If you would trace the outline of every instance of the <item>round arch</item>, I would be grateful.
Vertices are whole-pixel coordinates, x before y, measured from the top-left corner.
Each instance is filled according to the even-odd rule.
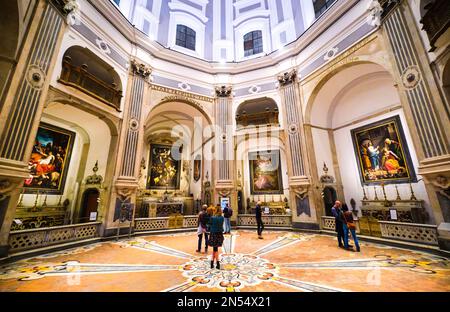
[[[367,61],[355,61],[339,66],[323,76],[320,80],[316,85],[310,95],[307,101],[304,114],[304,120],[305,124],[311,124],[311,115],[314,104],[315,106],[316,99],[320,91],[325,85],[326,83],[339,73],[347,69],[360,65],[368,64],[369,65],[378,65],[391,76],[392,80],[394,80],[394,76],[389,69],[382,64],[378,62],[371,61]]]

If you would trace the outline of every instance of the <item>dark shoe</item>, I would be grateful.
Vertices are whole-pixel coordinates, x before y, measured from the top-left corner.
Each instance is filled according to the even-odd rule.
[[[339,244],[338,247],[340,248],[344,248],[344,245],[343,244]]]
[[[356,249],[356,252],[360,252],[360,248],[358,246]]]
[[[208,248],[205,248],[205,254],[209,253],[208,252]]]
[[[216,264],[216,269],[219,269],[220,271],[220,263],[218,260]]]
[[[213,269],[214,267],[214,261],[211,261],[211,265],[210,268]]]
[[[201,250],[196,250],[197,253],[201,253]]]
[[[264,239],[263,238],[261,235],[257,237],[260,239]]]
[[[348,251],[352,251],[353,252],[354,251],[352,247],[349,247],[345,248],[344,246],[344,249]]]

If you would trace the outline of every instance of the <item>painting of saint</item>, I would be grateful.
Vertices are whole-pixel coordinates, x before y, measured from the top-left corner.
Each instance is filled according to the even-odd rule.
[[[152,144],[150,147],[150,162],[148,175],[147,182],[147,189],[179,189],[180,185],[180,160],[173,159],[172,150],[172,146]]]
[[[283,192],[281,168],[280,150],[272,151],[249,152],[250,182],[251,194],[282,194]]]
[[[417,181],[414,169],[412,164],[401,123],[399,116],[395,116],[352,130],[351,132],[362,183],[367,185],[385,183],[404,183]]]
[[[75,133],[64,129],[47,124],[41,123],[38,130],[30,158],[28,164],[29,176],[24,183],[25,193],[45,192],[51,194],[62,194],[64,190],[64,186],[68,167],[75,137]]]

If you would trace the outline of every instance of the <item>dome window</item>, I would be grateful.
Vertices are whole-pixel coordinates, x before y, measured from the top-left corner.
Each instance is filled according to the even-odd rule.
[[[244,56],[247,57],[249,56],[258,54],[263,52],[263,50],[262,31],[258,30],[257,31],[253,31],[248,33],[244,36]]]
[[[179,46],[195,51],[196,41],[196,32],[192,29],[184,25],[177,25],[176,38],[176,45]]]

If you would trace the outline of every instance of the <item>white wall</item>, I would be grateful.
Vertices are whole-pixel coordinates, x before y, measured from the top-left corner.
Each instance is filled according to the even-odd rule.
[[[348,204],[351,198],[355,199],[359,211],[361,206],[361,200],[363,197],[363,192],[359,175],[356,155],[354,151],[351,134],[351,130],[392,116],[399,115],[401,120],[406,139],[414,169],[417,175],[418,169],[418,162],[407,123],[402,108],[394,111],[342,128],[334,132],[334,137],[336,145],[340,152],[337,155],[344,189],[345,199]],[[414,191],[417,198],[425,201],[427,211],[432,217],[432,213],[428,198],[423,181],[413,184]],[[399,193],[402,199],[410,199],[410,193],[409,184],[398,184]],[[393,183],[385,186],[386,193],[389,200],[396,199],[396,191]],[[368,196],[370,199],[374,199],[374,189],[372,185],[369,189]],[[383,198],[381,187],[377,187],[378,197]],[[418,174],[418,179],[422,178]]]

